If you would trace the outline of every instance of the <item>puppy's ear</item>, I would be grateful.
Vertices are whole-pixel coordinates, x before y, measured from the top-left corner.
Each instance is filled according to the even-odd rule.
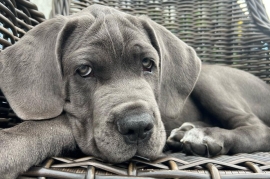
[[[172,118],[177,118],[180,114],[186,100],[192,91],[195,85],[199,75],[201,68],[201,60],[197,56],[193,48],[190,47],[174,35],[164,27],[160,25],[149,19],[143,19],[143,26],[145,30],[149,37],[152,44],[158,52],[160,57],[160,92],[159,101],[158,101],[161,113],[167,117]]]
[[[65,99],[63,79],[62,78],[61,55],[61,46],[65,39],[65,35],[72,31],[75,25],[70,25],[66,17],[58,16],[58,17],[44,22],[35,27],[31,30],[15,44],[7,48],[0,53],[0,76],[0,86],[11,107],[19,117],[25,120],[29,120],[34,119],[34,120],[51,118],[57,116],[62,112]]]

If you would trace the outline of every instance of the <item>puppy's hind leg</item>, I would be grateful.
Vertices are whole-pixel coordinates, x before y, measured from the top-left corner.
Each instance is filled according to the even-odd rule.
[[[192,95],[201,105],[202,110],[207,111],[212,121],[217,121],[220,127],[214,127],[194,128],[185,133],[182,142],[185,149],[194,154],[206,156],[214,156],[222,154],[231,154],[270,151],[270,129],[267,125],[269,120],[269,97],[270,93],[269,86],[255,77],[242,71],[229,68],[214,66],[213,68],[209,65],[202,71],[199,79],[193,91]]]

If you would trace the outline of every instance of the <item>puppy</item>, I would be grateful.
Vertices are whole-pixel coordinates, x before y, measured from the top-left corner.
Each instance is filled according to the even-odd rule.
[[[163,27],[145,17],[135,17],[108,7],[97,5],[93,5],[76,14],[68,17],[59,16],[46,21],[32,29],[19,41],[14,45],[3,50],[0,55],[0,67],[1,73],[0,86],[10,105],[17,115],[26,121],[12,128],[0,130],[0,176],[4,178],[14,178],[34,165],[39,163],[48,157],[60,155],[65,151],[73,151],[78,147],[84,154],[94,156],[113,163],[123,162],[137,155],[153,159],[160,156],[166,141],[166,131],[169,136],[167,143],[173,150],[211,157],[220,154],[262,151],[270,151],[270,134],[268,126],[270,122],[270,87],[259,79],[243,71],[220,66],[202,65],[194,50]]]

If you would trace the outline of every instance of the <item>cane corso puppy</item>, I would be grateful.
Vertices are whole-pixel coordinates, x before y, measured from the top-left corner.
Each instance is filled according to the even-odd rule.
[[[222,154],[233,154],[241,152],[270,151],[270,87],[258,78],[248,73],[227,67],[202,64],[194,50],[163,27],[145,17],[136,17],[105,6],[93,5],[74,15],[66,17],[61,16],[48,20],[32,29],[20,40],[14,45],[3,50],[0,55],[0,68],[1,72],[0,85],[3,92],[12,108],[18,116],[26,121],[12,128],[0,130],[0,177],[5,178],[13,178],[48,157],[61,155],[65,151],[72,151],[78,148],[85,154],[94,156],[113,163],[126,161],[136,155],[154,159],[161,155],[166,141],[166,132],[168,137],[167,146],[176,151],[183,151],[192,154],[211,157]]]

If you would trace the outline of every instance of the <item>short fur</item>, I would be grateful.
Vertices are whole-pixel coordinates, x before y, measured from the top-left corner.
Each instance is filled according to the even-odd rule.
[[[24,120],[29,120],[12,128],[0,130],[0,178],[14,178],[34,165],[39,163],[48,157],[61,155],[65,151],[74,151],[77,145],[84,154],[96,156],[110,162],[123,162],[136,155],[154,159],[160,156],[166,141],[166,135],[173,131],[167,140],[168,146],[175,150],[205,156],[213,156],[221,154],[245,152],[270,151],[270,105],[269,101],[270,93],[270,87],[258,78],[245,72],[227,67],[212,65],[202,65],[194,50],[163,27],[145,17],[135,17],[108,7],[97,5],[93,5],[76,14],[68,17],[59,16],[46,21],[32,29],[19,41],[14,45],[3,50],[0,55],[1,72],[0,87],[15,113]],[[149,116],[148,120],[152,120],[153,126],[149,139],[130,144],[126,142],[117,125],[119,120],[135,116]],[[94,72],[94,76],[83,78],[76,71],[82,65],[90,65]],[[154,65],[150,72],[143,70],[142,61],[145,57],[153,59]]]

